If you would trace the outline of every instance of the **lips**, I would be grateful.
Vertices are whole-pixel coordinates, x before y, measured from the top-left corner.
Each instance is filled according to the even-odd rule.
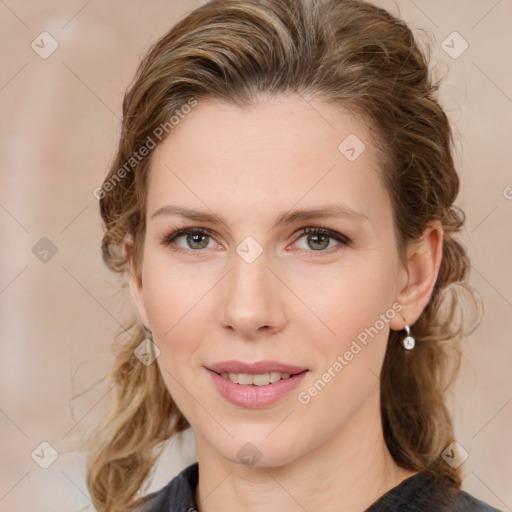
[[[308,374],[308,369],[298,373],[288,374],[286,378],[278,372],[270,372],[263,376],[260,374],[254,374],[225,372],[217,373],[211,369],[207,369],[213,384],[222,397],[235,406],[246,408],[262,408],[270,406],[289,396],[292,392]],[[257,365],[240,364],[240,361],[235,364],[231,366],[224,363],[214,366],[218,369],[223,368],[234,368],[238,370],[242,369],[244,372],[253,371],[261,372],[260,367],[264,370],[271,368],[280,368],[290,371],[296,372],[302,368],[278,363],[269,364],[269,362]],[[278,381],[266,384],[262,382],[248,384],[233,382],[230,377],[241,378],[245,381],[251,380],[252,375],[261,376],[254,379],[266,377],[267,383],[269,375],[276,376],[281,375],[282,378]]]
[[[253,375],[275,372],[286,374],[294,375],[305,372],[308,368],[291,365],[273,361],[261,361],[253,363],[246,363],[235,360],[230,360],[216,363],[214,363],[208,366],[208,368],[219,375],[224,372],[229,373],[243,373]]]

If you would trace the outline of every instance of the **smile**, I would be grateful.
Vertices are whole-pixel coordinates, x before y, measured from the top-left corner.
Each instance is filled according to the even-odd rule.
[[[237,361],[226,361],[222,363],[213,364],[206,368],[212,379],[215,387],[221,396],[234,405],[246,408],[263,408],[276,403],[291,393],[309,372],[306,368],[269,361],[263,361],[255,363],[244,363]]]
[[[273,372],[268,373],[254,374],[255,375],[244,373],[234,373],[222,372],[221,377],[228,379],[233,383],[241,385],[246,385],[263,386],[278,382],[283,379],[289,379],[291,374],[287,373]]]

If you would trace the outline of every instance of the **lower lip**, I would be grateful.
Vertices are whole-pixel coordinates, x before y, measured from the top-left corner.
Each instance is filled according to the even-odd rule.
[[[236,384],[212,371],[208,370],[220,394],[231,403],[238,406],[249,408],[262,408],[274,404],[293,390],[306,375],[307,371],[294,375],[287,379],[283,379],[277,382],[262,386]]]

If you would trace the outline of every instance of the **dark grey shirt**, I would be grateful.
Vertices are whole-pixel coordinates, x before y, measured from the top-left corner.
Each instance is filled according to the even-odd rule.
[[[382,496],[364,512],[499,512],[498,510],[479,500],[464,491],[436,486],[432,475],[426,472],[422,472],[408,478]],[[159,491],[147,495],[136,512],[192,512],[197,511],[197,505],[195,499],[195,492],[198,481],[198,464],[194,463],[186,468]]]

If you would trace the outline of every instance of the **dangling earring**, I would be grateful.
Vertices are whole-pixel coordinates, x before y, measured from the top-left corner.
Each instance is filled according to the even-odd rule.
[[[415,339],[410,334],[410,327],[406,324],[405,328],[407,335],[403,340],[403,346],[409,351],[413,349],[415,345]]]

